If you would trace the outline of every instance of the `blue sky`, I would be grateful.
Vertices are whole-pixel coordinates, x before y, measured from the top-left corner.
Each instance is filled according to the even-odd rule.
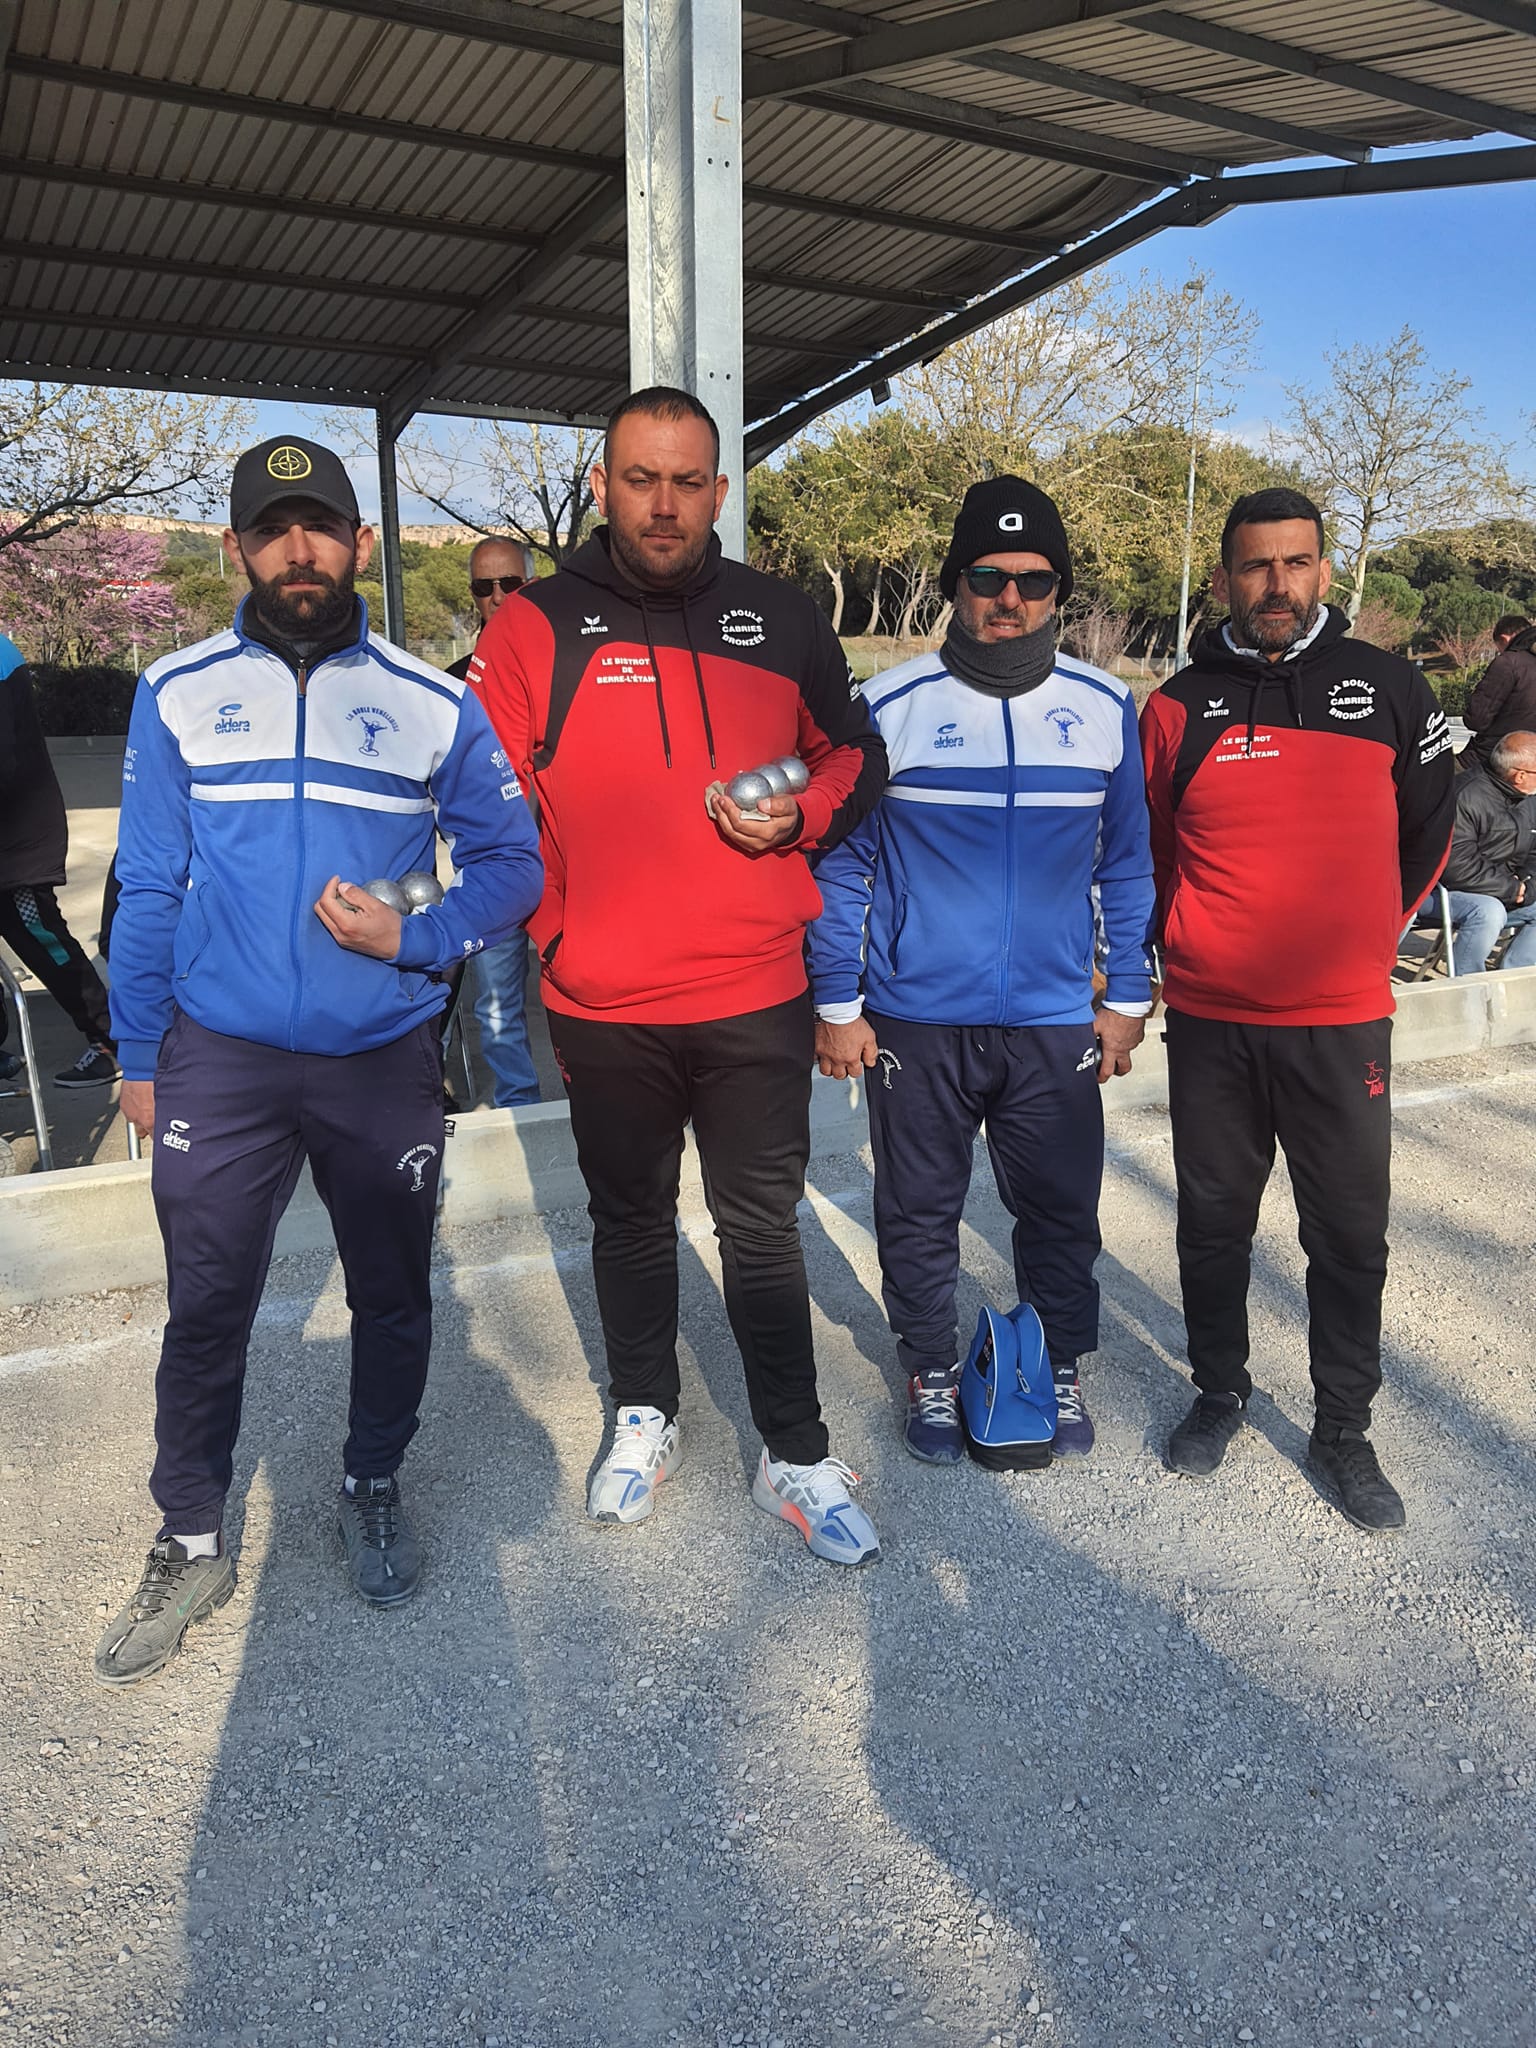
[[[1146,270],[1179,284],[1196,268],[1260,316],[1255,366],[1243,382],[1228,430],[1261,441],[1265,424],[1285,412],[1284,385],[1324,379],[1326,351],[1340,344],[1383,342],[1407,323],[1420,333],[1435,369],[1452,369],[1473,380],[1468,400],[1482,408],[1490,431],[1514,446],[1519,470],[1536,471],[1531,413],[1536,409],[1536,273],[1530,248],[1536,233],[1536,187],[1515,184],[1444,192],[1310,201],[1238,209],[1199,231],[1169,231],[1108,267],[1129,277]],[[285,405],[260,405],[261,432],[316,431],[316,419]],[[353,472],[366,514],[377,512],[377,482],[370,463],[357,463]],[[404,498],[401,517],[408,522],[437,520],[431,508]]]

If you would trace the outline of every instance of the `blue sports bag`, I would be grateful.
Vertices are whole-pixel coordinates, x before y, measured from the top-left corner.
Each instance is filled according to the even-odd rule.
[[[1008,1317],[983,1307],[971,1349],[962,1371],[959,1403],[970,1457],[990,1470],[1038,1470],[1051,1463],[1051,1444],[1057,1428],[1057,1405],[1052,1372],[1038,1315],[1030,1305],[1021,1305]]]

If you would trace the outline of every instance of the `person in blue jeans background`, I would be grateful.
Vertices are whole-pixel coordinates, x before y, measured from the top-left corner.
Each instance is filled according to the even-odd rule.
[[[945,645],[862,685],[892,768],[881,804],[815,867],[825,909],[810,931],[819,1065],[824,1076],[867,1078],[877,1243],[885,1307],[908,1382],[905,1440],[914,1457],[940,1465],[962,1457],[956,1310],[960,1224],[982,1124],[1000,1196],[1014,1217],[1013,1255],[1020,1300],[1036,1308],[1046,1337],[1059,1410],[1054,1456],[1084,1458],[1095,1443],[1077,1360],[1098,1346],[1098,1208],[1103,1160],[1102,1082],[1128,1072],[1151,1005],[1145,938],[1154,900],[1148,822],[1134,704],[1127,684],[1057,652],[1057,611],[1073,588],[1068,541],[1054,501],[1023,479],[1000,476],[967,491],[940,581],[955,610]],[[1094,1008],[1095,892],[1104,933],[1105,1000]]]
[[[1536,733],[1516,731],[1497,741],[1486,766],[1471,759],[1458,782],[1452,847],[1441,882],[1448,892],[1455,935],[1453,957],[1457,976],[1482,972],[1502,930],[1509,924],[1517,928],[1500,964],[1505,967],[1536,965],[1536,905],[1531,876],[1536,825]]]
[[[511,938],[486,948],[469,966],[482,1053],[493,1077],[493,1106],[506,1107],[538,1103],[542,1094],[531,1051],[526,1014],[526,987],[530,948],[521,930]],[[469,560],[470,592],[484,628],[506,598],[534,578],[531,552],[520,542],[491,536],[476,545]],[[476,658],[473,650],[447,671],[459,680],[470,680],[470,669]]]

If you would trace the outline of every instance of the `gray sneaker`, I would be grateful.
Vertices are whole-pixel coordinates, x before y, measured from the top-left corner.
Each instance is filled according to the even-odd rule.
[[[395,1605],[413,1595],[421,1579],[422,1557],[419,1541],[403,1506],[396,1478],[362,1480],[355,1495],[343,1487],[338,1497],[338,1532],[345,1549],[355,1588],[365,1602],[379,1606]]]
[[[176,1653],[188,1628],[227,1602],[235,1591],[236,1577],[233,1561],[222,1547],[218,1556],[189,1559],[181,1543],[164,1537],[151,1547],[138,1589],[98,1642],[94,1662],[95,1676],[100,1684],[121,1689],[158,1673]]]

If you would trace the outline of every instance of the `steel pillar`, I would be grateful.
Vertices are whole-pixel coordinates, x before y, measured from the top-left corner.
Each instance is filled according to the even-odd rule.
[[[380,488],[380,575],[384,596],[384,636],[399,646],[405,646],[403,587],[394,429],[391,418],[381,409],[376,412],[377,454]]]
[[[624,0],[624,37],[631,388],[665,382],[692,391],[709,407],[721,431],[721,469],[731,484],[718,529],[726,554],[739,558],[745,554],[741,108],[741,0]]]

